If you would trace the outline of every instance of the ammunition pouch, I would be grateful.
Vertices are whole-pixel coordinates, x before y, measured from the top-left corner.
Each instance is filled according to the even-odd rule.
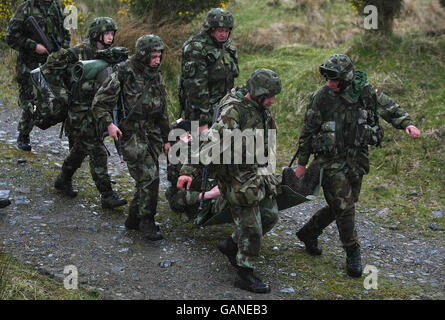
[[[313,153],[320,154],[331,154],[335,153],[336,149],[336,136],[335,132],[336,130],[336,126],[335,121],[329,121],[322,124],[320,132],[315,135],[312,140],[312,147]]]

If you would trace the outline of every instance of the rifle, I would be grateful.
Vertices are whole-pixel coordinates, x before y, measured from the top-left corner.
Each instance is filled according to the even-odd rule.
[[[202,172],[201,194],[199,209],[200,211],[203,207],[204,199],[204,197],[206,190],[208,179],[208,166],[205,166]],[[218,105],[216,105],[214,111],[212,121],[212,125],[215,123],[218,117],[219,113],[220,106]]]
[[[50,40],[47,36],[42,30],[33,16],[29,16],[25,21],[25,27],[31,34],[33,40],[45,46],[49,53],[51,53],[59,50],[60,46],[57,41],[54,37],[55,36],[51,35],[51,42]]]
[[[288,167],[291,167],[297,156],[298,153],[298,149],[297,151],[294,155]]]
[[[177,119],[180,119],[182,116],[183,111],[184,111],[186,106],[186,102],[185,93],[183,87],[183,81],[182,74],[180,78],[180,83],[178,89],[179,107],[179,113]]]
[[[122,137],[118,136],[117,149],[120,159],[121,163],[124,163],[122,149],[122,143],[121,138]],[[118,110],[116,105],[115,108],[114,107],[112,112],[113,120],[113,124],[118,127],[119,126],[118,115]],[[121,90],[120,95],[121,104],[123,119],[125,119],[126,118],[125,105],[124,99],[122,91]]]

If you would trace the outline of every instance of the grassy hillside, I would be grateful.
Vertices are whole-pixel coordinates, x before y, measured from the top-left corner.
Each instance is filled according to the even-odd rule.
[[[334,47],[321,48],[324,40],[320,40],[318,47],[302,44],[287,44],[260,52],[250,51],[240,55],[240,66],[242,73],[238,83],[243,83],[254,69],[260,67],[268,67],[278,72],[283,82],[283,91],[277,98],[273,111],[279,127],[278,139],[279,163],[286,165],[290,160],[296,148],[306,106],[310,93],[322,85],[324,81],[318,73],[318,66],[333,53],[346,53],[353,59],[357,70],[366,71],[370,82],[388,94],[411,114],[422,133],[422,138],[414,142],[402,130],[396,130],[384,122],[385,136],[383,147],[371,151],[371,173],[366,177],[360,202],[362,206],[387,207],[393,209],[391,219],[399,220],[404,225],[413,225],[423,230],[427,227],[432,212],[445,206],[444,188],[445,176],[443,172],[445,161],[444,137],[445,133],[445,94],[444,57],[445,37],[428,37],[423,30],[414,31],[398,21],[395,35],[389,39],[372,36],[355,35],[351,32],[350,39]],[[232,7],[239,27],[234,31],[239,47],[243,48],[243,43],[239,39],[245,38],[247,32],[254,37],[257,31],[271,26],[275,23],[288,24],[299,20],[303,11],[297,11],[294,18],[285,7],[287,1],[282,1],[282,6],[271,6],[261,1],[242,1],[240,5]],[[320,17],[329,16],[336,12],[344,15],[346,22],[353,13],[344,1],[320,1],[326,4],[319,7]],[[413,15],[404,14],[405,19],[420,19],[420,12],[408,2]],[[342,32],[344,25],[332,26],[338,33]],[[257,26],[250,21],[262,16]],[[423,13],[434,17],[433,11]],[[308,38],[313,30],[308,27]],[[325,22],[330,18],[320,18]],[[351,21],[351,29],[355,28]]]

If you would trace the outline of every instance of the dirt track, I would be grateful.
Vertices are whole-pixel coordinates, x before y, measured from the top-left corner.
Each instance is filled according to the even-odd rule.
[[[211,227],[216,239],[208,239],[209,235],[194,237],[198,231],[187,233],[190,227],[183,217],[164,218],[161,226],[166,239],[156,242],[144,241],[137,232],[124,230],[127,207],[113,211],[101,209],[99,193],[94,189],[86,162],[74,179],[79,175],[89,177],[87,189],[77,182],[80,192],[76,199],[65,198],[55,192],[53,182],[68,151],[68,144],[65,137],[60,141],[58,137],[60,127],[44,130],[34,129],[31,135],[33,153],[15,152],[9,157],[1,158],[0,179],[0,190],[10,190],[11,205],[0,210],[0,235],[7,251],[15,257],[45,273],[60,279],[62,284],[64,266],[73,265],[78,269],[80,286],[94,290],[107,299],[311,299],[302,288],[294,288],[295,294],[284,293],[280,291],[291,286],[280,275],[287,272],[298,274],[299,270],[274,270],[264,258],[258,269],[260,275],[271,282],[272,292],[263,296],[233,288],[234,269],[215,247],[216,242],[230,232],[230,227]],[[445,249],[442,242],[421,238],[372,222],[370,218],[374,209],[370,209],[357,216],[358,233],[361,240],[363,260],[377,266],[386,279],[412,285],[427,284],[426,289],[415,298],[444,298],[445,260]],[[264,238],[264,242],[277,241],[287,250],[302,252],[302,245],[295,237],[295,232],[323,202],[315,201],[282,212],[280,222],[272,232]],[[0,105],[0,145],[5,151],[14,148],[17,135],[16,129],[19,112],[15,107]],[[337,229],[335,224],[324,232],[321,243],[325,251],[338,252],[336,262],[339,269],[344,268],[344,255],[339,245]],[[106,144],[112,155],[109,160],[111,179],[132,183],[126,169],[121,166],[113,146]],[[132,190],[125,190],[122,183],[118,183],[115,188],[130,201]],[[162,167],[161,195],[167,186],[164,161]],[[166,205],[161,196],[160,211],[165,210]]]

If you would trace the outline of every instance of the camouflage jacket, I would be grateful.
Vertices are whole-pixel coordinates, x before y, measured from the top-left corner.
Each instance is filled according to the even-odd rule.
[[[162,144],[167,143],[170,127],[168,118],[166,98],[166,87],[160,72],[144,70],[144,66],[139,63],[134,56],[132,56],[123,63],[114,66],[113,72],[104,82],[95,95],[92,106],[93,115],[104,131],[112,121],[111,111],[117,106],[119,111],[119,127],[123,133],[122,137],[124,142],[129,139],[135,134],[148,144],[155,145],[157,149],[162,148]],[[126,118],[123,119],[121,92],[123,92],[123,98],[125,106],[125,112]],[[142,102],[137,104],[138,100]]]
[[[408,113],[397,104],[388,96],[381,91],[365,81],[356,96],[352,97],[347,93],[335,94],[326,84],[312,95],[306,111],[303,128],[299,139],[298,154],[298,164],[306,165],[311,154],[316,154],[321,160],[321,165],[325,167],[329,163],[343,161],[352,154],[360,155],[356,159],[362,157],[365,173],[369,172],[368,154],[368,145],[378,145],[383,137],[383,131],[378,122],[380,116],[395,128],[404,129],[413,123]],[[366,81],[366,75],[357,70],[356,73],[364,75]]]
[[[239,74],[238,59],[236,49],[231,45],[230,38],[222,45],[216,43],[212,36],[205,31],[201,31],[186,41],[182,48],[182,65],[181,78],[179,86],[180,99],[182,100],[185,108],[185,119],[196,121],[200,120],[200,125],[207,124],[211,124],[213,109],[218,103],[234,85],[234,80]]]
[[[256,153],[258,147],[264,148],[262,153],[266,155],[268,148],[268,135],[271,134],[270,130],[277,130],[275,121],[272,116],[270,110],[257,106],[245,97],[247,90],[245,87],[235,87],[220,102],[221,112],[217,122],[213,124],[209,131],[209,136],[216,136],[220,137],[220,164],[212,164],[211,168],[218,182],[219,187],[224,195],[230,185],[232,189],[235,180],[238,185],[238,191],[242,193],[242,189],[252,185],[255,185],[263,196],[267,193],[277,194],[276,186],[279,182],[276,175],[259,175],[257,170],[259,166],[264,166],[263,161],[259,162]],[[248,139],[242,139],[242,163],[238,164],[232,146],[224,145],[224,136],[228,132],[235,132],[237,129],[243,132],[250,129],[255,133],[262,129],[264,134],[264,140],[257,140],[257,136],[252,136],[248,143]],[[181,175],[187,175],[195,178],[199,173],[193,165],[184,165],[181,169]],[[228,148],[232,148],[230,164],[225,164],[224,153]],[[205,152],[203,148],[210,146],[213,142],[204,142],[201,147],[201,152]],[[253,163],[246,161],[248,154],[252,156]],[[259,143],[265,144],[262,146],[258,146]]]
[[[39,0],[27,0],[19,6],[9,23],[6,32],[6,42],[10,47],[19,52],[18,62],[23,63],[33,63],[37,62],[44,63],[48,55],[44,54],[40,55],[35,52],[37,44],[33,37],[27,29],[25,25],[26,20],[30,15],[34,17],[44,33],[50,38],[53,37],[61,47],[68,48],[70,43],[70,32],[64,28],[64,19],[63,10],[56,0],[50,2]]]

